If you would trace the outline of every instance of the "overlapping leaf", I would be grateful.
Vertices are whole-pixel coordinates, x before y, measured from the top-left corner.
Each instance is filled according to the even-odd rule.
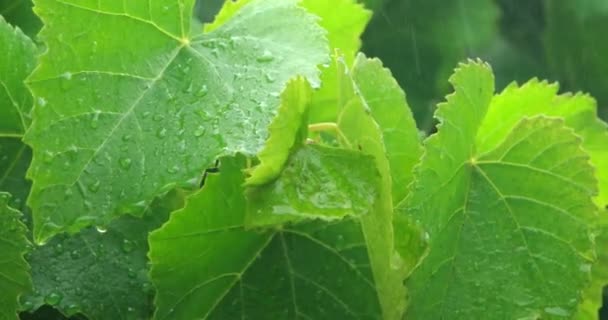
[[[24,35],[21,31],[10,26],[0,17],[0,46],[3,56],[0,60],[0,190],[10,192],[13,196],[14,206],[22,210],[25,206],[25,199],[29,190],[29,184],[25,179],[25,175],[31,154],[30,150],[20,141],[30,122],[30,111],[32,104],[32,97],[23,82],[34,66],[36,49],[31,40]]]
[[[393,230],[393,203],[402,200],[405,195],[405,188],[411,180],[411,171],[420,154],[417,130],[403,94],[388,70],[384,69],[378,60],[370,60],[359,54],[351,71],[340,69],[342,87],[340,93],[344,100],[338,120],[338,124],[351,146],[373,156],[382,180],[380,190],[379,199],[370,213],[361,217],[360,223],[368,248],[369,258],[385,319],[399,319],[404,311],[406,294],[402,282],[406,275],[417,262],[420,252],[418,230],[405,223],[398,224],[400,230]],[[395,252],[395,231],[401,239],[407,238],[410,242],[402,241],[397,244],[412,250],[400,250],[400,255]]]
[[[267,135],[266,131],[278,105],[279,95],[288,79],[298,74],[317,84],[317,65],[325,60],[327,49],[322,30],[316,25],[314,17],[308,14],[292,0],[263,0],[243,1],[228,19],[205,34],[190,35],[193,1],[154,1],[144,4],[128,3],[116,0],[97,3],[52,0],[38,2],[37,11],[46,25],[40,35],[49,49],[29,81],[36,97],[35,120],[25,139],[34,148],[34,159],[28,174],[34,181],[29,203],[34,213],[36,241],[42,242],[58,232],[78,230],[87,225],[104,225],[122,212],[138,213],[157,195],[177,185],[196,180],[197,175],[217,157],[238,152],[253,155],[260,150]]]
[[[45,304],[52,306],[67,316],[72,316],[78,313],[93,319],[149,319],[153,310],[152,299],[154,291],[148,277],[147,242],[148,232],[157,228],[165,221],[170,212],[183,205],[182,196],[177,193],[173,193],[155,201],[142,219],[126,216],[113,221],[105,231],[88,228],[72,236],[59,235],[43,246],[37,247],[28,255],[28,262],[32,266],[33,292],[24,296],[22,300],[23,310],[35,310]]]
[[[209,176],[203,189],[188,200],[184,209],[173,214],[170,222],[150,236],[152,269],[151,278],[158,289],[155,319],[194,318],[229,319],[234,318],[256,319],[265,318],[279,319],[304,318],[322,319],[361,318],[376,318],[380,311],[368,263],[365,244],[360,230],[356,223],[349,222],[330,224],[318,222],[267,230],[248,230],[245,226],[246,201],[244,195],[242,170],[244,159],[227,159],[222,160],[220,176]]]
[[[31,0],[3,0],[0,4],[0,15],[4,17],[8,22],[24,31],[24,33],[31,37],[34,37],[41,27],[41,22],[37,16],[34,13],[32,9],[33,4]]]
[[[494,149],[481,153],[476,142],[493,95],[493,77],[490,68],[480,62],[460,66],[451,80],[456,90],[438,109],[436,116],[441,122],[439,132],[427,140],[425,156],[417,170],[415,184],[403,210],[420,223],[429,234],[430,248],[428,255],[407,281],[411,299],[407,314],[408,319],[467,319],[486,318],[489,314],[494,318],[568,318],[576,310],[581,292],[588,282],[594,255],[591,230],[597,221],[596,208],[591,200],[596,191],[596,182],[586,154],[581,148],[581,141],[560,119],[540,117],[522,119]]]
[[[27,250],[29,243],[26,237],[26,227],[21,221],[21,213],[18,211],[9,207],[9,201],[10,195],[6,193],[0,193],[0,252],[2,252],[0,259],[0,286],[2,289],[0,292],[0,319],[5,320],[9,320],[18,319],[18,302],[19,296],[28,291],[31,286],[31,279],[29,275],[29,267],[23,256]]]
[[[555,84],[550,84],[536,80],[532,80],[521,86],[512,84],[494,98],[480,127],[476,142],[478,153],[483,153],[495,148],[522,118],[538,115],[544,115],[563,118],[566,125],[574,130],[576,134],[581,135],[583,149],[589,154],[591,162],[594,166],[599,185],[599,192],[595,202],[601,207],[608,205],[608,157],[608,126],[597,117],[597,110],[595,101],[590,96],[582,94],[568,95],[557,95],[559,87]]]

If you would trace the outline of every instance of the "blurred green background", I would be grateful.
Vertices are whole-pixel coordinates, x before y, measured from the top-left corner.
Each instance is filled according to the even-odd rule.
[[[600,116],[608,120],[608,0],[359,0],[375,13],[364,34],[362,51],[371,56],[380,58],[392,72],[406,92],[420,129],[427,132],[435,130],[432,115],[435,106],[450,90],[447,80],[458,62],[470,58],[480,58],[491,63],[495,73],[498,91],[512,81],[522,83],[534,77],[560,82],[562,92],[571,91],[581,91],[588,92],[597,99]],[[32,12],[30,0],[0,0],[0,13],[11,23],[20,27],[29,35],[34,38],[41,25]],[[225,0],[198,0],[195,15],[203,22],[211,21]],[[43,309],[38,316],[27,316],[28,319],[61,319],[52,309]],[[608,320],[608,312],[604,308],[602,318]]]

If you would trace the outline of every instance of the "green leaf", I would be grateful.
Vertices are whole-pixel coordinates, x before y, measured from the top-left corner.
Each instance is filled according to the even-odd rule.
[[[312,222],[265,231],[246,229],[244,225],[246,202],[243,192],[243,159],[224,158],[219,176],[210,175],[202,190],[189,198],[184,209],[173,213],[169,222],[150,236],[151,278],[157,289],[155,319],[232,319],[236,318],[259,319],[290,319],[299,318],[328,319],[377,318],[380,312],[361,229],[356,220],[351,219],[335,223]]]
[[[583,293],[578,309],[573,319],[581,320],[598,319],[599,310],[603,306],[604,288],[608,282],[608,211],[604,209],[600,214],[601,223],[598,229],[598,233],[595,238],[595,242],[597,251],[597,256],[596,261],[591,270],[592,279],[591,283]]]
[[[49,48],[28,83],[39,101],[35,108],[35,120],[25,139],[34,149],[34,158],[28,174],[34,181],[29,201],[35,220],[34,238],[38,242],[43,242],[56,233],[67,231],[74,232],[88,225],[104,225],[120,214],[129,213],[138,214],[156,196],[178,185],[190,185],[217,157],[239,153],[254,155],[260,151],[267,137],[267,129],[279,104],[279,95],[288,80],[296,75],[303,75],[314,85],[318,85],[317,66],[325,60],[327,51],[322,29],[317,26],[313,17],[297,6],[295,0],[246,0],[230,18],[206,34],[190,35],[193,0],[138,3],[116,1],[93,2],[48,0],[38,3],[36,9],[46,25],[40,36]],[[74,194],[68,201],[61,201],[66,193]]]
[[[367,10],[360,4],[353,0],[336,0],[332,1],[320,0],[302,0],[301,5],[308,10],[321,18],[319,24],[329,33],[327,34],[332,53],[338,51],[340,55],[348,66],[351,66],[356,54],[359,50],[361,43],[360,37],[371,17],[371,11]],[[311,122],[321,122],[332,121],[336,116],[341,104],[340,97],[335,89],[339,84],[337,67],[333,63],[323,69],[321,76],[322,85],[320,89],[315,91],[312,98],[313,102],[310,114]]]
[[[282,93],[281,100],[281,105],[275,118],[268,129],[269,137],[264,148],[257,156],[261,163],[249,171],[250,176],[246,180],[246,185],[251,186],[266,184],[279,176],[288,158],[290,153],[294,148],[302,145],[307,136],[307,123],[308,109],[312,92],[310,87],[304,78],[299,78],[288,83],[286,90]]]
[[[482,154],[476,143],[480,127],[492,99],[493,77],[489,67],[478,62],[460,66],[451,80],[456,92],[439,106],[436,116],[441,122],[438,133],[426,141],[426,152],[418,169],[412,191],[403,210],[420,224],[429,234],[429,253],[407,281],[410,295],[410,306],[406,314],[407,319],[471,319],[486,318],[488,314],[497,319],[565,318],[571,316],[576,309],[581,292],[588,282],[594,255],[591,231],[597,221],[596,208],[592,201],[597,184],[586,154],[581,148],[580,138],[559,119],[543,117],[523,118],[499,146]]]
[[[340,94],[344,100],[338,123],[343,133],[353,147],[373,156],[382,180],[379,192],[380,196],[371,213],[361,217],[361,223],[369,253],[374,276],[385,319],[396,319],[402,316],[405,306],[405,289],[402,282],[406,275],[417,262],[421,251],[414,248],[421,243],[415,239],[420,239],[419,231],[401,220],[398,230],[393,230],[393,204],[402,200],[405,196],[405,189],[412,177],[411,171],[420,156],[421,151],[418,139],[418,132],[406,102],[404,94],[388,70],[384,69],[379,61],[359,55],[351,71],[340,70],[342,87]],[[400,250],[398,255],[395,251],[395,231],[399,234],[401,240],[397,243],[402,248],[407,247],[413,251]],[[406,237],[411,240],[410,244],[404,244]]]
[[[25,175],[31,156],[31,151],[20,141],[30,122],[30,111],[32,104],[32,97],[23,82],[34,67],[36,49],[32,41],[19,30],[10,26],[0,16],[0,46],[3,56],[0,60],[0,190],[7,191],[13,195],[11,206],[12,205],[21,210],[25,210],[25,199],[29,191],[29,182],[25,180]]]
[[[599,194],[595,199],[598,206],[603,207],[608,205],[608,157],[608,126],[597,117],[597,110],[595,100],[588,95],[578,94],[572,95],[568,94],[562,95],[557,95],[559,88],[557,84],[549,84],[534,79],[521,86],[512,84],[494,98],[482,123],[476,141],[477,149],[479,154],[489,151],[497,146],[523,117],[529,117],[537,115],[544,115],[563,118],[567,126],[571,128],[582,137],[582,147],[589,154],[591,163],[595,168],[596,176],[599,182]]]
[[[0,15],[4,17],[9,23],[20,28],[27,35],[33,38],[40,29],[42,25],[42,23],[32,10],[33,5],[31,0],[3,0],[0,4]]]
[[[433,126],[432,113],[434,102],[448,91],[447,80],[455,65],[465,58],[478,56],[491,42],[498,33],[497,27],[500,14],[495,0],[483,0],[456,1],[451,0],[411,0],[407,1],[385,1],[384,5],[376,11],[374,16],[363,36],[363,50],[367,55],[380,58],[392,72],[403,88],[407,89],[410,104],[420,128],[429,132]]]
[[[126,216],[113,221],[106,230],[91,228],[85,229],[77,234],[70,236],[64,234],[56,236],[43,246],[36,247],[28,256],[28,261],[32,267],[32,273],[34,292],[22,297],[22,308],[29,311],[37,309],[45,304],[52,306],[68,317],[79,313],[93,319],[146,319],[151,317],[153,291],[152,284],[148,281],[147,239],[149,231],[156,229],[167,219],[169,212],[183,205],[182,198],[178,193],[172,193],[162,199],[156,200],[147,211],[143,219]]]
[[[21,213],[8,205],[10,196],[8,193],[0,193],[0,252],[2,252],[2,257],[0,263],[0,286],[2,289],[0,292],[0,319],[7,320],[18,319],[18,302],[19,296],[31,289],[31,280],[29,274],[29,267],[23,256],[28,249],[29,243],[26,237],[26,233],[27,229],[21,221]]]
[[[247,193],[248,205],[247,226],[277,225],[281,223],[306,219],[338,220],[351,215],[356,216],[368,214],[378,196],[379,177],[373,158],[355,151],[311,145],[302,147],[291,155],[286,167],[281,173],[280,177],[271,183],[255,188],[249,188]]]

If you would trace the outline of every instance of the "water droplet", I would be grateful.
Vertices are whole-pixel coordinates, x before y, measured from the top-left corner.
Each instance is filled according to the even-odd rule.
[[[128,253],[132,251],[133,251],[134,247],[134,243],[126,239],[124,239],[122,244],[121,247],[123,251],[123,252]]]
[[[91,124],[91,128],[95,129],[98,128],[99,124],[99,116],[101,112],[101,111],[98,110],[93,113]]]
[[[265,76],[265,78],[268,83],[272,83],[275,82],[275,78],[269,73],[266,73]]]
[[[164,116],[160,114],[156,114],[153,116],[153,120],[158,122],[164,119]]]
[[[67,80],[71,80],[72,78],[72,73],[70,72],[66,72],[62,74],[62,77],[66,79]]]
[[[264,50],[262,54],[256,58],[257,61],[261,63],[265,63],[270,62],[274,60],[274,57],[272,53],[268,50]]]
[[[204,85],[196,92],[196,96],[200,98],[201,98],[207,95],[208,91],[208,87],[205,85]]]
[[[81,310],[80,306],[77,304],[71,304],[67,306],[66,311],[67,315],[74,315],[80,312]]]
[[[173,166],[169,168],[167,168],[167,172],[171,174],[177,173],[179,171],[179,167],[177,166]]]
[[[31,301],[26,301],[21,304],[21,308],[25,311],[31,311],[34,307],[34,303]]]
[[[70,257],[73,259],[78,259],[80,255],[78,251],[76,250],[74,250],[70,252]]]
[[[157,133],[157,137],[162,139],[162,138],[166,137],[167,133],[167,129],[165,128],[160,129]]]
[[[131,267],[130,269],[129,267],[128,272],[127,274],[129,278],[133,279],[137,276],[136,275],[135,269],[134,271]]]
[[[37,104],[41,107],[42,107],[46,106],[47,102],[45,98],[41,97],[38,97],[37,102]]]
[[[63,298],[61,294],[54,292],[53,292],[46,296],[44,300],[46,304],[53,306],[54,306],[60,303],[62,299]]]
[[[96,229],[99,233],[103,234],[107,232],[107,229],[101,226],[97,226]]]
[[[566,317],[570,316],[570,313],[566,310],[560,307],[548,307],[543,310],[546,312],[546,313],[557,316]]]
[[[62,254],[64,252],[64,248],[62,244],[60,243],[55,246],[55,253],[58,255]]]
[[[126,142],[130,140],[131,140],[132,136],[129,134],[125,134],[122,138],[123,141]]]
[[[124,169],[128,169],[130,168],[132,164],[132,160],[129,158],[121,158],[119,161],[120,166]]]
[[[199,137],[201,136],[205,133],[205,129],[202,125],[198,127],[194,132],[195,137]]]
[[[96,181],[88,185],[88,190],[94,193],[95,193],[100,189],[101,183],[99,180]]]

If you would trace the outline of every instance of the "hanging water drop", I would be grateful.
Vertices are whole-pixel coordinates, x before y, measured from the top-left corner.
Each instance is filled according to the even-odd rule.
[[[268,50],[264,50],[262,54],[256,58],[257,61],[261,63],[265,63],[270,62],[274,60],[274,57],[272,53]]]
[[[134,243],[126,239],[124,239],[122,244],[121,247],[123,252],[128,253],[132,251],[133,251],[134,247]]]
[[[129,158],[121,158],[119,161],[120,166],[124,169],[128,169],[130,168],[132,164],[132,160]]]
[[[157,137],[162,139],[162,138],[166,137],[167,133],[167,129],[165,128],[161,128],[157,133]]]
[[[199,137],[201,136],[205,133],[205,129],[202,125],[198,127],[194,132],[195,137]]]
[[[92,183],[88,185],[88,190],[94,193],[95,193],[100,190],[101,182],[98,180],[97,180]]]
[[[62,298],[63,298],[61,294],[54,292],[53,292],[48,295],[44,298],[45,303],[51,306],[55,306],[61,302]]]
[[[107,229],[101,226],[97,226],[96,229],[99,233],[103,234],[107,232]]]
[[[208,87],[205,85],[204,85],[197,91],[196,96],[200,98],[201,98],[207,95],[208,91]]]
[[[67,80],[71,80],[72,78],[72,73],[70,72],[66,72],[62,74],[62,77]]]
[[[38,106],[42,107],[46,106],[47,102],[45,98],[42,97],[38,97],[37,102]]]

